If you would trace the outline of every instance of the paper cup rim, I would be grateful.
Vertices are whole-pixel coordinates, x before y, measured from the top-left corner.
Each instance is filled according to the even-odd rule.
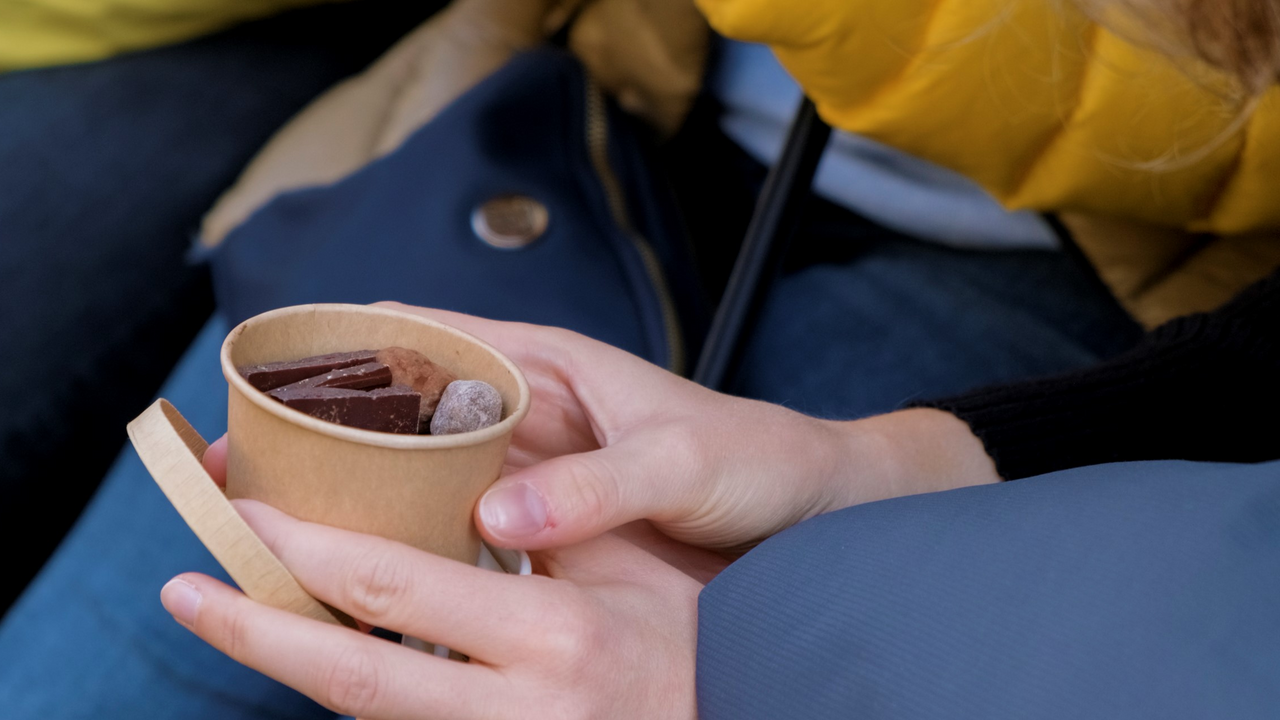
[[[331,303],[292,306],[271,310],[249,318],[232,329],[222,344],[220,354],[222,372],[229,385],[261,409],[291,424],[334,438],[364,445],[408,450],[458,448],[479,445],[512,432],[528,411],[530,403],[530,391],[525,377],[516,364],[491,345],[472,335],[449,325],[413,313],[364,305]],[[501,422],[481,430],[442,436],[397,434],[350,427],[318,419],[287,407],[250,385],[230,359],[231,347],[241,334],[253,324],[291,315],[339,311],[393,317],[414,322],[447,332],[478,346],[495,357],[516,379],[518,394],[517,405]]]

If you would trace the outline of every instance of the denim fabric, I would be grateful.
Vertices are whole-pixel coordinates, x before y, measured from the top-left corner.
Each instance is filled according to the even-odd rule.
[[[1257,465],[1202,464],[1169,461],[1092,466],[996,485],[872,503],[815,518],[766,541],[711,582],[699,597],[698,705],[702,720],[996,718],[1169,720],[1197,718],[1275,719],[1280,702],[1280,461]]]
[[[146,405],[213,307],[207,273],[183,262],[201,216],[271,133],[317,93],[363,66],[437,4],[368,0],[290,13],[190,43],[133,54],[98,63],[0,74],[0,373],[0,527],[5,546],[23,549],[9,555],[0,589],[0,614],[38,569],[89,498],[125,439],[120,428]]]
[[[1141,330],[1099,286],[1095,275],[1065,253],[1034,251],[962,251],[895,236],[868,237],[868,227],[840,218],[839,212],[821,208],[800,240],[797,252],[842,248],[834,257],[793,270],[775,282],[729,388],[736,394],[758,398],[822,417],[850,419],[896,410],[912,400],[949,395],[980,386],[1085,367],[1128,348],[1141,336]]]
[[[201,718],[229,720],[296,719],[333,716],[305,698],[232,661],[202,643],[168,616],[158,601],[158,590],[172,575],[193,569],[228,579],[157,488],[134,452],[123,451],[93,501],[48,565],[0,625],[0,705],[6,718],[191,720]],[[214,439],[225,431],[227,397],[217,355],[227,326],[215,318],[202,330],[162,391],[204,437]]]

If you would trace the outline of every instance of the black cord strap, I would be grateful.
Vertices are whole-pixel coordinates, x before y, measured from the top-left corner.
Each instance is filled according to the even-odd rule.
[[[767,176],[725,292],[718,307],[693,376],[695,382],[712,389],[722,389],[742,344],[744,330],[754,322],[769,286],[776,275],[787,245],[797,225],[819,161],[829,139],[831,129],[818,115],[812,101],[805,97],[796,113],[780,157]]]

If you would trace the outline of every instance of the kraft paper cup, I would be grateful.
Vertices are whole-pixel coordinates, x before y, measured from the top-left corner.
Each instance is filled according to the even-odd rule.
[[[469,564],[476,564],[481,540],[472,522],[472,511],[480,495],[499,476],[514,428],[528,412],[530,396],[527,384],[517,366],[490,346],[460,330],[411,314],[370,306],[321,304],[284,308],[253,317],[233,329],[222,346],[221,365],[229,387],[227,497],[259,500],[301,519],[388,538]],[[444,436],[397,435],[336,425],[292,410],[252,387],[237,371],[237,367],[338,352],[385,348],[393,345],[417,350],[463,379],[483,380],[497,389],[503,400],[503,420],[480,431]]]

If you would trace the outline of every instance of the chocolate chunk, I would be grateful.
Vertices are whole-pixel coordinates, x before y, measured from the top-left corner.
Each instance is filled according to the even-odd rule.
[[[238,372],[255,388],[265,392],[334,370],[373,362],[377,353],[373,350],[363,350],[352,352],[334,353],[310,357],[297,360],[238,367]]]
[[[418,414],[421,401],[420,394],[405,386],[392,386],[368,391],[319,387],[301,387],[281,388],[270,394],[286,406],[325,421],[362,429],[405,434],[417,434],[419,425]]]
[[[377,352],[376,360],[389,366],[391,370],[393,384],[406,385],[420,393],[422,397],[422,405],[420,409],[420,419],[424,430],[436,408],[446,387],[457,378],[453,373],[432,361],[417,351],[399,347],[389,347]]]
[[[392,384],[392,374],[389,367],[381,363],[373,362],[336,370],[320,375],[314,376],[268,392],[273,394],[293,388],[313,388],[317,387],[347,389],[371,389],[387,387]]]
[[[430,423],[430,430],[433,435],[446,435],[474,431],[493,425],[500,421],[502,414],[502,399],[497,390],[487,383],[473,380],[459,380],[449,384],[444,391]]]

